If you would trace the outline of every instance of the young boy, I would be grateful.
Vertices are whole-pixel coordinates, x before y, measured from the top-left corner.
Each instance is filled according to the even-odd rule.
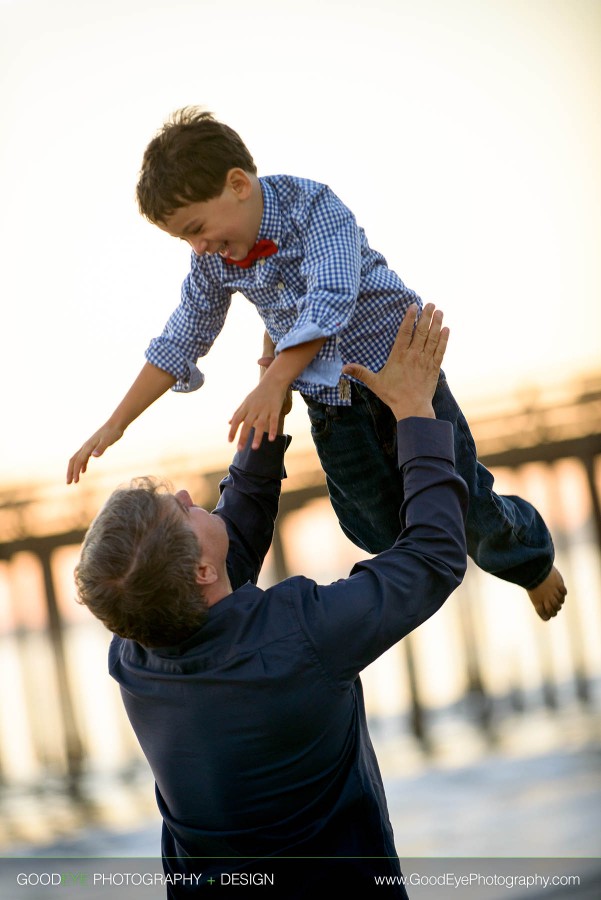
[[[243,446],[253,426],[255,450],[266,432],[273,441],[285,394],[290,385],[301,394],[308,407],[312,435],[325,474],[331,502],[345,535],[368,553],[377,553],[393,545],[398,533],[402,486],[396,463],[395,417],[363,383],[385,363],[403,316],[412,303],[422,303],[370,246],[351,212],[326,185],[286,175],[259,177],[252,156],[238,135],[208,113],[191,106],[175,113],[146,148],[136,194],[141,214],[171,236],[187,241],[192,248],[191,269],[183,283],[180,304],[170,317],[161,336],[151,340],[141,372],[111,417],[69,460],[67,483],[77,482],[92,456],[99,456],[122,436],[128,425],[169,388],[178,391],[195,391],[205,380],[195,365],[209,350],[223,326],[233,293],[239,291],[257,307],[277,356],[256,388],[246,397],[230,421],[230,442],[240,427],[239,446]],[[479,463],[470,430],[442,375],[433,402],[436,416],[453,422],[457,471],[466,481],[471,495],[466,529],[469,555],[483,570],[525,588],[539,616],[545,621],[559,613],[567,590],[555,565],[552,537],[537,510],[522,498],[495,495],[492,475]]]

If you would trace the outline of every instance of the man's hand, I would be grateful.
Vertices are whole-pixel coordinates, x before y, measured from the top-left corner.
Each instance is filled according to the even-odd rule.
[[[73,482],[77,484],[80,475],[86,472],[88,462],[91,456],[97,457],[101,456],[108,447],[120,439],[125,430],[107,422],[85,442],[79,450],[69,460],[66,480],[68,485]]]
[[[407,311],[398,331],[395,341],[385,365],[378,373],[374,373],[363,366],[355,363],[348,364],[343,367],[343,372],[361,381],[392,410],[397,420],[412,416],[435,418],[432,402],[450,332],[447,327],[442,328],[443,312],[435,309],[434,304],[429,303],[423,309],[421,316],[417,320],[417,304],[412,304]]]

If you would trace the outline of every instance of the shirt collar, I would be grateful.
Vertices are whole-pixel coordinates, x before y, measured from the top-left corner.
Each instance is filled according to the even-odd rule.
[[[258,235],[258,239],[268,239],[276,242],[279,246],[282,230],[280,205],[277,193],[271,184],[263,178],[259,178],[259,181],[263,196],[263,214],[260,229]]]

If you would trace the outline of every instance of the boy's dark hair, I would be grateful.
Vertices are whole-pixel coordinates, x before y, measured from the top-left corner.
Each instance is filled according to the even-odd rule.
[[[78,602],[82,603],[115,634],[134,640],[147,647],[173,646],[180,643],[201,627],[207,615],[207,608],[196,580],[200,551],[198,540],[172,496],[165,493],[166,485],[147,478],[135,480],[130,488],[120,488],[113,493],[88,529],[75,575]]]
[[[228,170],[238,167],[251,174],[256,174],[257,170],[252,157],[239,135],[228,126],[217,121],[211,113],[194,106],[188,106],[174,112],[145,150],[136,191],[137,200],[141,214],[154,224],[161,223],[179,207],[195,202],[204,202],[220,195],[223,190]]]

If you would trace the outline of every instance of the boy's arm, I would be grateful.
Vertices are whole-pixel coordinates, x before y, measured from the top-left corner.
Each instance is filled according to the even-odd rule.
[[[157,399],[165,393],[176,381],[175,377],[150,363],[146,362],[134,382],[121,402],[104,425],[89,438],[69,460],[66,480],[68,484],[79,481],[79,476],[85,473],[90,456],[98,457],[111,445],[120,439],[128,426]]]
[[[252,427],[256,430],[252,445],[252,449],[258,449],[265,431],[272,442],[276,437],[279,419],[283,403],[290,385],[315,357],[327,338],[319,338],[281,351],[268,368],[258,386],[248,395],[230,420],[230,429],[228,437],[229,442],[234,440],[238,428],[242,425],[237,447],[241,451],[245,446]]]

